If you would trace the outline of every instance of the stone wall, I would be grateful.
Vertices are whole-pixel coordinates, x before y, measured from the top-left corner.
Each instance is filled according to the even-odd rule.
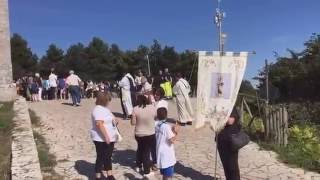
[[[12,149],[12,163],[11,167],[12,175],[12,180],[26,180],[30,179],[35,180],[42,179],[42,177],[38,155],[36,145],[34,139],[31,122],[28,109],[28,105],[25,99],[20,97],[15,101],[14,106],[15,116],[13,120],[15,125],[13,132]]]
[[[14,98],[16,93],[15,89],[12,85],[13,80],[12,73],[11,52],[10,40],[9,19],[8,0],[0,0],[0,93],[0,101],[12,101]]]

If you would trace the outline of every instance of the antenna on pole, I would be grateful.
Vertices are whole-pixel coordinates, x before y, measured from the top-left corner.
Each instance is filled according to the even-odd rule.
[[[218,0],[218,6],[216,10],[215,19],[215,23],[218,29],[218,39],[219,49],[220,55],[222,55],[224,50],[224,45],[226,36],[227,35],[222,32],[222,24],[223,20],[226,16],[226,13],[221,10],[220,7],[221,0]]]

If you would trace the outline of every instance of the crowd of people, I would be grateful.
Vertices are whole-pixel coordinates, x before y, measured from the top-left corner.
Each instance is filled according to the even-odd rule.
[[[64,99],[66,100],[71,99],[75,106],[79,106],[81,99],[88,98],[95,98],[97,93],[100,92],[111,91],[116,92],[116,84],[112,85],[109,81],[101,82],[97,83],[90,80],[88,81],[83,81],[75,74],[73,70],[70,70],[69,75],[65,77],[56,75],[52,68],[50,75],[46,77],[41,77],[39,73],[37,73],[33,76],[26,76],[19,79],[15,81],[15,85],[17,89],[17,93],[22,96],[23,96],[28,100],[34,102],[38,102],[44,100],[53,100]]]
[[[168,102],[163,98],[164,92],[162,89],[158,89],[155,97],[155,101],[153,104],[149,101],[148,97],[142,94],[137,95],[137,105],[132,109],[131,123],[135,128],[135,138],[137,142],[136,163],[136,171],[143,174],[145,178],[151,178],[155,175],[153,171],[157,171],[159,167],[164,179],[171,179],[174,174],[174,166],[176,162],[174,147],[173,145],[177,135],[178,127],[177,125],[173,126],[167,122]],[[107,180],[113,180],[115,179],[112,173],[112,154],[114,149],[114,145],[117,141],[119,134],[117,127],[118,121],[112,113],[108,106],[111,100],[111,96],[109,92],[105,93],[99,92],[96,101],[96,105],[92,112],[92,123],[91,136],[96,148],[97,155],[95,167],[96,177],[97,180],[101,179],[103,174],[102,171],[107,171]]]
[[[182,77],[181,73],[176,73],[173,77],[167,68],[164,71],[160,70],[158,75],[153,77],[145,77],[143,73],[140,70],[134,78],[130,73],[125,74],[119,82],[121,103],[125,119],[131,119],[133,111],[133,109],[137,104],[137,96],[142,94],[147,97],[149,104],[155,104],[155,100],[154,96],[160,88],[163,92],[163,99],[167,100],[171,100],[175,95],[179,117],[178,122],[182,125],[191,125],[193,120],[193,110],[191,104],[189,95],[191,91],[191,87],[187,80]]]
[[[168,102],[165,98],[165,94],[164,89],[160,88],[155,91],[154,102],[150,101],[147,95],[141,94],[137,95],[136,106],[132,109],[131,125],[135,127],[134,136],[137,143],[136,158],[136,166],[135,170],[139,173],[143,174],[144,178],[153,179],[155,171],[159,170],[164,180],[173,179],[175,170],[174,169],[177,160],[175,153],[174,144],[178,136],[180,125],[168,121],[168,113],[169,109]],[[119,121],[112,113],[108,106],[111,100],[111,94],[99,92],[96,101],[96,105],[92,112],[92,123],[91,136],[96,148],[97,157],[95,166],[96,178],[97,180],[101,179],[103,175],[103,171],[107,171],[107,180],[115,180],[112,171],[112,157],[114,146],[119,140],[120,135],[117,125]],[[223,166],[227,180],[240,180],[240,172],[238,162],[238,150],[232,150],[232,145],[230,141],[231,135],[239,132],[241,127],[239,123],[239,113],[234,109],[231,114],[226,124],[225,129],[221,131],[217,137],[218,150]]]
[[[82,98],[96,98],[96,105],[92,112],[92,123],[91,136],[95,146],[97,155],[95,167],[96,179],[101,179],[103,170],[107,172],[107,179],[111,180],[115,179],[112,174],[112,154],[114,149],[114,145],[119,139],[120,134],[117,125],[118,121],[112,113],[108,106],[115,92],[120,98],[124,119],[130,120],[131,125],[135,126],[135,138],[137,142],[136,163],[136,171],[143,174],[147,178],[153,177],[154,172],[159,169],[164,179],[172,179],[176,162],[174,143],[178,134],[178,130],[180,126],[192,125],[194,114],[189,95],[191,91],[190,84],[179,72],[172,76],[168,69],[160,70],[157,76],[147,78],[141,70],[135,74],[131,73],[124,74],[120,81],[113,83],[105,82],[95,83],[92,81],[83,81],[78,77],[72,69],[67,77],[57,76],[52,68],[50,75],[46,78],[42,78],[38,72],[34,76],[24,77],[16,81],[16,86],[19,94],[24,96],[32,102],[36,102],[44,100],[67,99],[72,99],[72,106],[79,106]],[[219,153],[225,172],[227,180],[239,180],[240,176],[238,162],[238,151],[230,151],[230,136],[240,131],[238,112],[233,111],[226,125],[225,129],[221,131],[217,139]],[[175,98],[178,114],[178,118],[176,124],[168,123],[167,117],[169,109],[168,101]]]
[[[151,78],[146,78],[142,72],[138,72],[135,78],[129,73],[125,74],[119,82],[121,103],[123,110],[124,118],[131,120],[131,125],[135,126],[134,135],[137,143],[136,160],[136,171],[142,174],[148,179],[154,177],[154,172],[159,170],[164,180],[172,179],[174,175],[174,167],[176,163],[174,144],[176,140],[180,126],[191,125],[193,120],[194,115],[189,96],[191,89],[189,84],[179,72],[172,77],[167,69],[164,74],[160,70],[158,76]],[[96,147],[97,155],[95,168],[96,172],[96,179],[101,179],[103,170],[107,172],[107,179],[111,180],[115,179],[112,173],[112,154],[114,145],[117,141],[117,136],[121,136],[117,127],[118,120],[113,115],[108,107],[111,97],[109,93],[99,93],[96,103],[97,104],[92,113],[92,138]],[[240,172],[238,162],[238,150],[232,150],[231,146],[230,137],[240,131],[239,118],[238,112],[234,109],[226,124],[225,129],[221,131],[217,137],[218,150],[223,166],[227,180],[240,180]],[[175,97],[178,111],[178,118],[177,123],[173,124],[167,121],[169,108],[167,101]],[[100,98],[107,99],[107,102],[101,106],[100,102]],[[96,136],[99,135],[98,142]],[[104,115],[99,113],[104,112]]]

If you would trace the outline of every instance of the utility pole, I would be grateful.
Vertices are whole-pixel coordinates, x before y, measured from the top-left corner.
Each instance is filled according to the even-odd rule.
[[[151,76],[150,63],[149,55],[148,54],[146,55],[148,66],[148,75]]]
[[[218,0],[218,8],[216,9],[215,22],[216,25],[218,29],[218,33],[219,49],[220,55],[223,55],[224,38],[225,37],[226,37],[222,31],[222,25],[223,19],[224,19],[226,15],[225,12],[223,12],[220,8],[220,4],[221,0]]]
[[[266,91],[266,102],[267,106],[269,103],[269,72],[268,61],[266,58],[265,63],[265,75],[266,79],[265,77]]]

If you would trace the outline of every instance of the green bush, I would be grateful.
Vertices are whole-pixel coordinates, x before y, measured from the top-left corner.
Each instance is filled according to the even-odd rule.
[[[303,167],[307,169],[318,171],[320,172],[320,137],[318,133],[318,129],[315,126],[311,125],[293,125],[289,130],[289,141],[288,145],[285,149],[284,153],[282,153],[282,156],[290,163],[298,165],[299,167]]]
[[[316,126],[312,124],[308,124],[298,125],[296,124],[289,128],[289,135],[288,144],[286,147],[268,143],[264,142],[259,143],[262,148],[266,150],[272,150],[278,153],[278,158],[282,161],[290,165],[302,168],[313,171],[320,172],[320,139],[319,130]]]
[[[248,133],[251,138],[251,140],[258,141],[262,140],[264,135],[264,129],[263,120],[260,118],[256,117],[253,121],[250,128],[248,127],[251,119],[248,113],[246,112],[245,112],[243,117],[242,128]]]

